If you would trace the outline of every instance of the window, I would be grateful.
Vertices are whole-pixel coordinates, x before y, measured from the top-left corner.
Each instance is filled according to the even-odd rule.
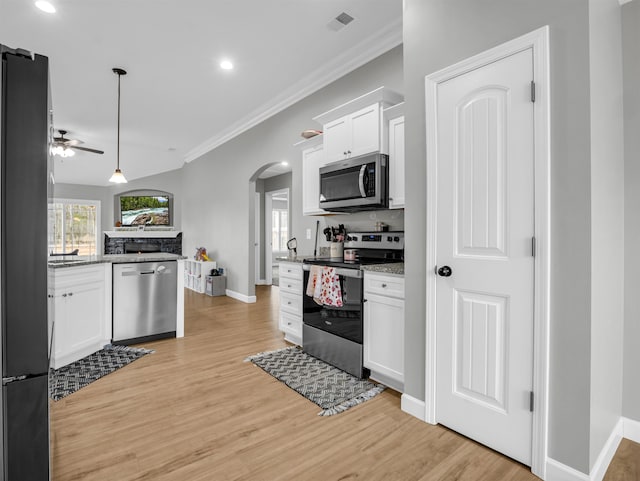
[[[78,249],[78,255],[98,255],[98,238],[100,215],[100,201],[55,199],[49,205],[49,224],[48,235],[49,253],[68,253]]]
[[[272,211],[272,250],[275,252],[280,252],[288,250],[286,246],[288,238],[288,211],[285,209],[274,209]]]

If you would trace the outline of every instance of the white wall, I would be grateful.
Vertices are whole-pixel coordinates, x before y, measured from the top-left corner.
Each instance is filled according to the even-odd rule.
[[[623,416],[640,421],[640,280],[640,192],[640,0],[635,0],[622,6],[624,69],[624,113],[625,117],[624,134],[625,160],[625,267],[624,273],[625,285],[624,365]]]
[[[543,26],[550,25],[551,71],[551,244],[551,350],[549,454],[556,460],[583,472],[589,471],[590,428],[591,216],[589,50],[589,3],[582,0],[457,0],[404,0],[404,49],[406,142],[406,206],[405,215],[407,244],[404,255],[410,260],[405,267],[406,276],[405,388],[408,395],[424,400],[425,246],[425,202],[426,154],[424,76]]]
[[[618,0],[589,0],[590,37],[591,166],[591,389],[590,468],[592,468],[621,415],[622,401],[624,274],[624,182],[621,14]]]

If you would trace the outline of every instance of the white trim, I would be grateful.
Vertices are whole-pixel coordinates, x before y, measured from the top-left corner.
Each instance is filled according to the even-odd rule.
[[[102,228],[101,221],[101,201],[93,199],[79,199],[61,198],[53,197],[50,204],[63,204],[92,205],[96,207],[96,245],[96,250],[95,255],[102,255],[104,247],[102,241],[102,237],[100,234]],[[47,249],[50,247],[47,244]]]
[[[536,84],[536,101],[534,105],[535,153],[535,230],[537,241],[537,251],[535,259],[534,336],[534,365],[533,388],[535,395],[532,434],[532,473],[544,479],[547,465],[548,407],[549,336],[550,250],[550,94],[549,68],[549,27],[546,26],[427,76],[425,80],[426,110],[427,171],[426,270],[426,317],[425,422],[436,423],[435,389],[436,363],[436,276],[434,269],[436,262],[436,235],[437,165],[436,161],[437,119],[436,99],[438,84],[506,57],[530,48],[533,50],[534,68],[534,80]]]
[[[299,101],[402,43],[402,18],[389,24],[375,36],[364,40],[352,48],[346,51],[288,88],[284,92],[219,133],[188,152],[184,159],[187,163],[196,159]]]
[[[542,479],[549,481],[591,481],[588,475],[576,470],[557,461],[551,458],[547,458],[546,465],[546,477]]]
[[[592,481],[602,481],[621,441],[623,436],[623,420],[621,417],[614,427],[596,460],[591,470],[589,478]]]
[[[629,3],[633,0],[619,0],[619,2],[621,6],[627,3]]]
[[[425,420],[425,402],[407,394],[402,394],[401,399],[401,410],[421,420]]]
[[[623,437],[640,444],[640,421],[638,421],[623,417],[622,419],[623,423]]]
[[[267,283],[266,279],[260,279],[256,281],[256,285],[269,285],[269,283]]]
[[[255,303],[256,301],[256,296],[248,296],[244,294],[228,289],[226,289],[225,295],[234,299],[247,303]]]

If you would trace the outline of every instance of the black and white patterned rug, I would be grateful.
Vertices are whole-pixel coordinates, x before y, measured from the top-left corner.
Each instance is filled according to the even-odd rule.
[[[261,353],[246,358],[245,362],[250,361],[306,398],[318,405],[323,410],[317,415],[326,416],[337,414],[372,398],[383,391],[385,387],[356,377],[307,354],[297,347],[288,347],[276,351]]]
[[[88,356],[56,370],[52,369],[50,373],[50,398],[55,401],[59,400],[90,384],[98,379],[107,375],[145,355],[155,351],[152,350],[122,346],[107,345],[102,349]]]

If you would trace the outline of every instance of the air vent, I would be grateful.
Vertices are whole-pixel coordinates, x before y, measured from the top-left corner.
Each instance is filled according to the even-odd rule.
[[[331,20],[327,26],[330,30],[337,31],[343,28],[354,20],[354,18],[345,12],[343,12]]]

